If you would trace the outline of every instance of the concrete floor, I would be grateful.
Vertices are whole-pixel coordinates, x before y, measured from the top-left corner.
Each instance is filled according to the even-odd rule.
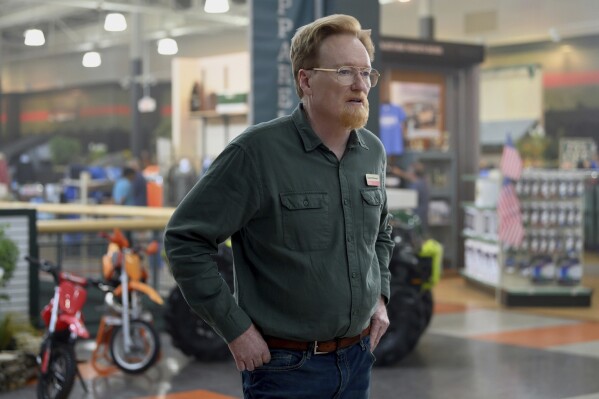
[[[599,399],[599,322],[568,317],[555,317],[478,304],[458,303],[447,300],[445,290],[448,284],[457,284],[455,279],[444,280],[436,291],[435,314],[429,328],[422,338],[415,351],[393,368],[375,368],[373,373],[371,399],[409,398],[414,399],[438,398],[485,399],[525,398],[530,399]],[[78,382],[75,386],[70,398],[104,399],[139,398],[148,399],[214,399],[241,398],[241,382],[233,362],[202,363],[186,357],[170,345],[170,336],[162,335],[163,353],[158,364],[141,376],[130,376],[117,372],[105,378],[97,376],[87,362],[79,366],[90,392],[86,395]],[[1,399],[23,399],[36,397],[34,383],[26,388],[0,395]],[[88,358],[91,345],[82,341],[78,346],[81,361]],[[464,287],[462,295],[475,297],[479,294]]]

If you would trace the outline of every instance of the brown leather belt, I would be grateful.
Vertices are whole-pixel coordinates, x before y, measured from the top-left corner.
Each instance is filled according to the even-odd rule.
[[[312,341],[308,342],[289,340],[268,336],[263,337],[270,349],[282,349],[304,351],[313,348],[313,354],[324,354],[336,351],[336,350],[346,348],[359,342],[364,337],[369,335],[370,331],[370,326],[366,327],[360,334],[352,337],[347,337],[326,341]]]

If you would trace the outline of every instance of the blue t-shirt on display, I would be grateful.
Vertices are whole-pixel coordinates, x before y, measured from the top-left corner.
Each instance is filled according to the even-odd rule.
[[[402,107],[394,104],[385,103],[380,106],[380,138],[385,148],[387,155],[398,155],[403,153],[404,146],[403,139],[403,132],[402,125],[407,116]]]

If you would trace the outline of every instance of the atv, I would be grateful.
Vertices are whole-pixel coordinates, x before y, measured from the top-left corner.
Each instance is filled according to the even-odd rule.
[[[439,281],[441,269],[442,247],[437,241],[430,239],[425,240],[419,217],[411,212],[401,211],[395,211],[392,223],[392,235],[395,245],[389,267],[392,276],[391,283],[391,296],[387,309],[390,325],[386,333],[382,338],[374,352],[376,359],[375,366],[389,366],[398,362],[413,351],[430,322],[433,314],[433,298],[431,288]]]

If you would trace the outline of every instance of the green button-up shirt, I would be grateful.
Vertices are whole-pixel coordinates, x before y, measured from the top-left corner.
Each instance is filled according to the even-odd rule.
[[[178,206],[166,228],[165,245],[171,271],[190,306],[229,343],[247,330],[252,322],[266,335],[302,341],[323,340],[356,335],[367,326],[381,294],[388,299],[390,295],[390,276],[388,265],[393,247],[384,183],[386,164],[384,148],[377,137],[365,129],[352,130],[344,156],[339,160],[322,142],[310,126],[300,104],[291,115],[251,127],[231,142],[216,159],[206,173]],[[210,255],[217,253],[217,244],[232,236],[235,273],[235,298],[230,292]]]

